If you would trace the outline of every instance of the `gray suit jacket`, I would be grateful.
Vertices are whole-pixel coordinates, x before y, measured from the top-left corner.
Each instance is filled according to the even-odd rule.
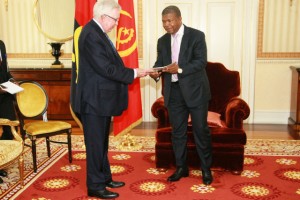
[[[183,69],[183,73],[178,74],[178,79],[181,91],[188,107],[194,107],[207,102],[211,97],[211,96],[208,78],[206,73],[207,55],[207,51],[204,33],[198,30],[185,26],[184,27],[184,33],[181,44],[179,57],[178,62],[179,67]],[[157,60],[154,67],[166,66],[165,65],[171,64],[171,35],[167,33],[158,39],[157,50]],[[171,85],[171,73],[163,73],[163,85],[164,103],[167,108],[169,100]]]

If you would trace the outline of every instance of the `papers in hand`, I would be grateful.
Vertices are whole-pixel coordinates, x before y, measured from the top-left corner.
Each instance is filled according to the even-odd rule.
[[[13,94],[23,91],[24,89],[16,84],[10,81],[6,81],[8,82],[1,83],[0,86],[2,89],[10,93],[11,94]]]
[[[162,67],[155,67],[151,69],[155,72],[160,72],[168,66],[164,66]]]

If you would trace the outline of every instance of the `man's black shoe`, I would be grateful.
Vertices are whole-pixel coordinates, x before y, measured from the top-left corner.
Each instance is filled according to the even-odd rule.
[[[112,188],[117,188],[122,187],[126,184],[124,182],[110,181],[108,182],[106,182],[106,186]]]
[[[169,177],[168,177],[167,181],[174,182],[179,180],[183,177],[188,177],[189,175],[189,170],[187,168],[183,168],[179,167],[181,168],[177,168],[174,174],[173,174]]]
[[[7,176],[7,172],[4,170],[0,170],[0,176],[5,177]]]
[[[102,199],[111,199],[119,197],[119,194],[114,192],[112,192],[108,190],[104,189],[105,190],[88,190],[88,196],[92,197],[96,197]]]
[[[3,182],[3,180],[0,176],[0,184],[4,183]]]
[[[208,185],[210,185],[213,181],[213,177],[211,171],[212,170],[204,171],[202,169],[202,176],[203,184]]]

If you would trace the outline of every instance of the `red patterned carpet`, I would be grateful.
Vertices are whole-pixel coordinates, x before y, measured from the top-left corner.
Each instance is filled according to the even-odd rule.
[[[153,146],[154,142],[153,138],[146,137],[144,138],[137,138],[138,142],[142,147],[134,152],[122,151],[119,146],[120,142],[114,138],[111,138],[110,151],[109,155],[114,179],[127,182],[124,188],[112,189],[120,194],[119,200],[138,200],[142,199],[149,200],[161,199],[166,200],[170,199],[183,200],[237,200],[241,199],[270,200],[276,199],[293,200],[300,199],[300,141],[262,140],[250,140],[247,142],[244,172],[239,176],[233,175],[229,172],[219,171],[213,171],[214,181],[211,186],[206,186],[202,184],[201,177],[201,172],[197,169],[190,169],[190,176],[182,179],[178,182],[170,183],[165,180],[173,172],[173,168],[165,173],[158,172],[155,168]],[[85,157],[84,146],[82,142],[82,137],[73,137],[73,163],[69,164],[68,162],[66,149],[53,145],[54,156],[50,159],[46,158],[46,153],[43,148],[44,144],[41,145],[38,173],[32,173],[30,158],[30,151],[25,153],[25,162],[26,160],[25,172],[27,175],[25,181],[25,187],[21,190],[19,185],[14,184],[18,178],[18,171],[17,166],[9,170],[9,177],[4,179],[5,183],[0,184],[0,199],[45,200],[58,200],[62,199],[69,200],[92,199],[87,197],[86,193],[85,178]]]

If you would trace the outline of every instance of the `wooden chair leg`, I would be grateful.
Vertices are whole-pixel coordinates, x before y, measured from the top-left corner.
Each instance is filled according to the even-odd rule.
[[[50,143],[49,137],[47,135],[46,140],[47,152],[49,159],[51,156]]]
[[[33,167],[35,174],[37,171],[37,166],[36,151],[36,140],[35,139],[31,139],[32,145],[32,151],[33,163]]]
[[[69,158],[69,163],[72,163],[72,153],[71,138],[71,132],[68,132],[67,135],[68,146]]]
[[[24,186],[24,161],[23,156],[22,154],[19,158],[19,170],[20,178],[20,182],[22,189]]]

